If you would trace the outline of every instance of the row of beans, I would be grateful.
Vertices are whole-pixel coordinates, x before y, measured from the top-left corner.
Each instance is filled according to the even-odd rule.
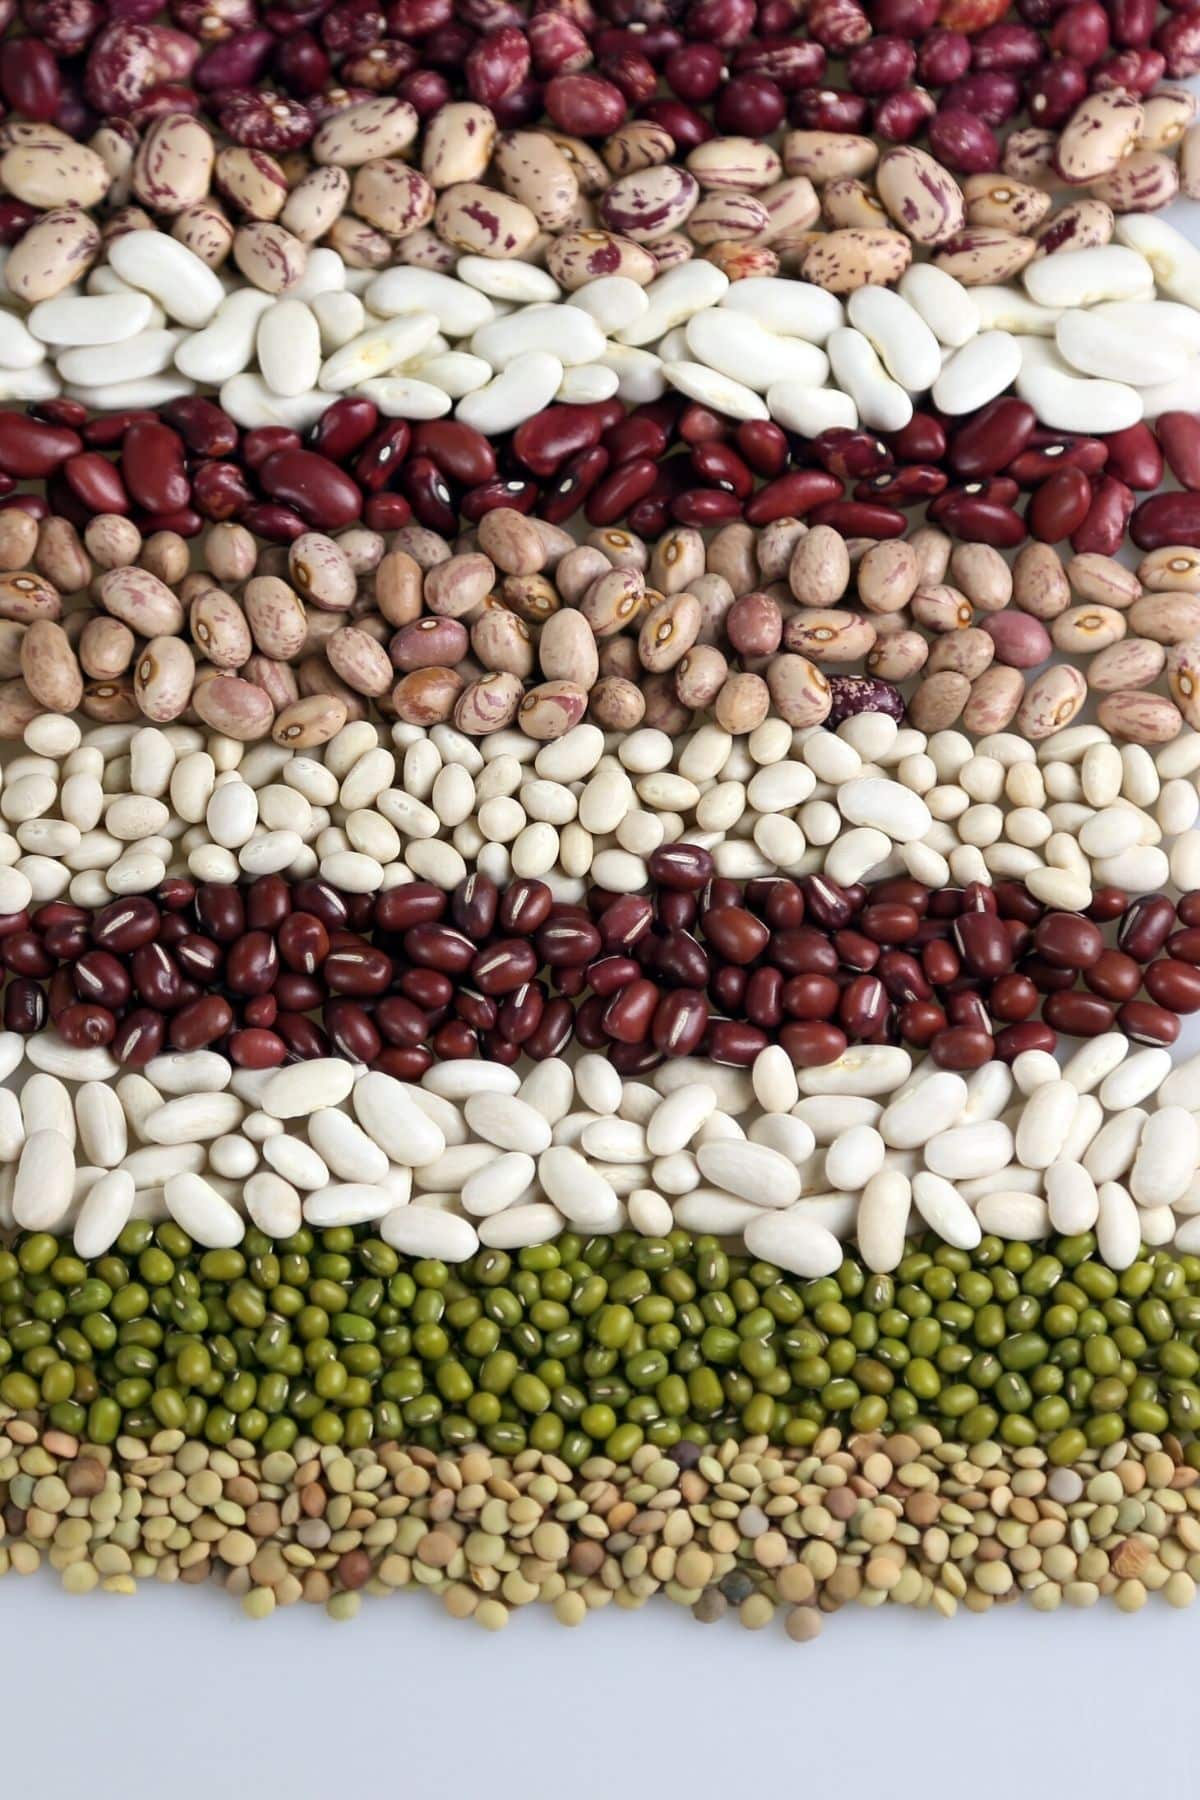
[[[89,416],[83,404],[66,398],[39,402],[26,413],[0,412],[0,492],[13,504],[66,517],[80,529],[95,515],[131,516],[145,533],[168,529],[190,539],[209,521],[237,520],[268,540],[288,543],[309,529],[338,530],[360,519],[371,530],[396,530],[411,521],[444,534],[502,507],[560,524],[580,511],[592,528],[626,524],[639,535],[655,538],[671,526],[716,527],[741,519],[756,527],[789,517],[832,526],[849,539],[903,537],[915,506],[954,537],[1009,549],[1027,540],[1069,544],[1076,553],[1114,554],[1128,532],[1142,550],[1200,542],[1200,417],[1180,410],[1103,437],[1074,436],[1041,428],[1030,404],[1006,395],[959,421],[922,411],[896,434],[833,428],[808,441],[767,419],[735,422],[674,394],[627,411],[619,401],[550,407],[496,445],[463,422],[382,420],[374,401],[357,395],[336,399],[307,436],[279,426],[241,431],[212,399],[185,395],[157,411]],[[45,494],[17,494],[18,482],[46,481]],[[1168,469],[1183,491],[1156,493]]]
[[[779,1042],[799,1068],[834,1063],[854,1043],[900,1042],[927,1051],[940,1067],[961,1070],[1115,1029],[1141,1043],[1164,1046],[1177,1040],[1181,1015],[1200,1010],[1200,896],[1136,898],[1102,888],[1085,915],[1048,910],[1014,882],[936,893],[908,878],[843,889],[827,877],[737,883],[715,877],[708,852],[677,844],[650,855],[654,894],[616,896],[592,887],[583,906],[555,902],[545,883],[521,879],[503,889],[474,873],[450,894],[420,881],[376,895],[341,895],[324,883],[265,876],[243,888],[171,879],[156,896],[129,896],[94,913],[57,901],[0,921],[4,1029],[29,1034],[52,1022],[71,1047],[108,1046],[119,1060],[140,1067],[163,1050],[224,1049],[236,1065],[257,1070],[338,1053],[411,1082],[435,1061],[482,1056],[507,1063],[559,1055],[570,1041],[608,1051],[621,1074],[637,1076],[669,1057],[698,1056],[747,1067],[770,1042]],[[1107,944],[1102,926],[1114,923],[1116,943]]]

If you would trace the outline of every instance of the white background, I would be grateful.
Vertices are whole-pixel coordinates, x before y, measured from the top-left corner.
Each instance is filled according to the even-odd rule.
[[[296,1606],[258,1625],[214,1587],[177,1592],[142,1582],[136,1598],[64,1596],[52,1574],[0,1582],[0,1783],[13,1800],[160,1800],[316,1799],[355,1788],[405,1800],[440,1800],[483,1792],[492,1800],[615,1800],[615,1796],[765,1794],[972,1800],[1126,1800],[1149,1787],[1163,1800],[1197,1793],[1196,1669],[1200,1664],[1200,1605],[1179,1614],[1153,1595],[1140,1615],[1124,1618],[1107,1602],[1083,1613],[1037,1614],[1022,1604],[948,1622],[897,1608],[843,1610],[812,1645],[792,1645],[780,1623],[751,1634],[730,1618],[705,1628],[663,1599],[630,1616],[612,1606],[569,1633],[538,1608],[526,1609],[497,1637],[451,1618],[425,1593],[364,1600],[358,1620],[335,1627],[320,1608]],[[1185,203],[1169,217],[1200,242],[1199,207]]]

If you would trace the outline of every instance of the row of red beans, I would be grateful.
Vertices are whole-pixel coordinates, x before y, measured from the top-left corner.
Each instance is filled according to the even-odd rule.
[[[831,525],[848,537],[890,538],[905,535],[913,507],[956,537],[1011,549],[1027,537],[1109,555],[1121,547],[1127,526],[1139,548],[1200,543],[1200,416],[1178,410],[1105,437],[1073,437],[1041,428],[1029,404],[1008,395],[957,421],[927,410],[884,439],[864,430],[834,429],[807,441],[769,421],[734,422],[676,394],[626,411],[619,401],[549,407],[496,445],[461,422],[382,420],[372,400],[354,395],[335,400],[307,437],[276,427],[241,431],[215,402],[195,395],[170,402],[160,411],[89,416],[81,403],[62,399],[0,414],[0,495],[39,513],[53,510],[82,528],[95,513],[131,514],[145,533],[165,528],[191,538],[209,521],[236,519],[265,538],[284,543],[312,528],[334,532],[360,519],[375,530],[397,529],[412,519],[448,537],[500,506],[563,523],[580,511],[595,528],[625,524],[649,541],[674,524],[714,528],[740,518],[758,527],[785,516]],[[26,479],[45,483],[45,494],[12,496]],[[1182,489],[1154,494],[1168,467]]]
[[[644,1072],[668,1057],[696,1055],[743,1067],[775,1040],[801,1068],[834,1061],[852,1043],[904,1043],[957,1070],[1116,1028],[1147,1045],[1175,1042],[1182,1014],[1200,1010],[1200,892],[1178,901],[1101,889],[1086,915],[1048,911],[1015,882],[934,893],[907,878],[844,889],[826,878],[754,880],[744,886],[715,877],[709,852],[680,844],[653,853],[653,894],[619,896],[592,888],[584,905],[559,904],[539,880],[517,880],[502,891],[478,873],[450,893],[420,882],[372,896],[344,896],[322,882],[263,877],[245,887],[169,880],[155,897],[120,898],[94,914],[60,901],[0,920],[4,1028],[28,1035],[51,1022],[71,1046],[106,1045],[120,1061],[140,1066],[164,1049],[221,1048],[236,1065],[257,1069],[338,1053],[412,1080],[438,1059],[555,1056],[571,1041],[608,1052],[623,1075]],[[1115,944],[1107,944],[1102,926],[1115,923]]]
[[[1164,76],[1183,78],[1200,69],[1200,9],[1172,0],[1164,18],[1153,0],[1017,0],[1018,20],[1006,20],[1007,0],[817,0],[804,9],[791,0],[539,0],[530,14],[509,0],[172,0],[166,25],[157,0],[20,0],[19,17],[27,35],[12,39],[0,59],[0,92],[12,110],[83,136],[103,117],[142,122],[165,111],[210,109],[233,140],[272,152],[302,147],[327,113],[357,97],[396,92],[427,118],[461,94],[490,106],[504,128],[548,120],[559,129],[586,138],[604,138],[632,114],[667,128],[683,153],[715,132],[767,137],[784,122],[906,141],[928,128],[932,147],[965,170],[999,166],[995,130],[1025,109],[1037,124],[1055,126],[1092,88],[1119,87],[1146,94]],[[0,30],[18,18],[18,0],[1,0]],[[845,88],[829,85],[829,59],[845,62]]]

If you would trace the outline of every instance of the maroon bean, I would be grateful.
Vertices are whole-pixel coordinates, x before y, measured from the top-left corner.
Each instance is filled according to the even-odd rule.
[[[274,938],[268,931],[256,930],[247,933],[233,944],[227,954],[224,979],[226,984],[233,992],[246,995],[255,995],[267,993],[275,982],[278,972],[278,955]]]
[[[130,512],[130,500],[117,465],[96,451],[85,451],[71,458],[62,466],[62,474],[69,489],[89,514],[99,513],[124,515]]]
[[[649,494],[654,487],[658,476],[658,463],[647,457],[635,457],[621,463],[596,483],[587,498],[585,516],[589,524],[599,527],[611,525],[628,516],[632,508]]]
[[[1118,947],[1141,964],[1149,963],[1161,951],[1174,927],[1176,910],[1164,895],[1152,895],[1137,900],[1129,907],[1121,921],[1117,936]]]
[[[593,992],[604,998],[609,998],[622,987],[637,979],[641,971],[639,963],[632,958],[618,954],[604,955],[588,966],[586,973],[587,984]]]
[[[104,1007],[80,1002],[66,1008],[55,1017],[55,1026],[64,1043],[74,1048],[83,1048],[109,1045],[115,1037],[117,1022],[113,1013]]]
[[[669,514],[676,523],[695,528],[706,528],[731,522],[742,516],[742,503],[735,495],[713,488],[690,488],[674,496],[669,503]]]
[[[968,1026],[951,1025],[936,1032],[929,1043],[930,1056],[938,1067],[957,1071],[973,1070],[980,1067],[995,1056],[995,1041],[988,1031]]]
[[[288,969],[311,975],[323,962],[329,951],[329,938],[324,924],[311,913],[293,912],[278,926],[277,943],[279,954]]]
[[[544,990],[538,982],[530,982],[505,999],[498,1010],[497,1026],[502,1036],[512,1045],[523,1046],[536,1033],[546,1010],[547,1002]]]
[[[195,466],[191,481],[191,497],[203,518],[216,522],[242,517],[254,498],[239,465],[232,462],[207,461]]]
[[[903,468],[882,473],[855,484],[854,499],[865,501],[877,501],[893,506],[906,507],[935,497],[945,490],[949,479],[944,471],[930,465],[910,465]]]
[[[710,982],[710,999],[715,1008],[722,1013],[732,1014],[742,1012],[747,980],[746,970],[730,962],[717,967]]]
[[[919,1048],[927,1048],[935,1036],[947,1028],[947,1018],[942,1008],[933,1001],[917,1001],[907,1003],[900,1008],[896,1018],[896,1028],[902,1040]]]
[[[685,928],[674,928],[663,938],[651,941],[654,947],[654,965],[658,973],[677,986],[702,988],[707,984],[710,972],[709,958],[699,943]]]
[[[140,1068],[161,1052],[166,1040],[166,1020],[160,1012],[144,1006],[127,1013],[118,1025],[111,1044],[113,1055],[120,1062]]]
[[[553,969],[563,969],[577,965],[582,967],[594,959],[604,945],[599,928],[585,919],[551,917],[535,931],[535,942],[542,961]]]
[[[474,487],[491,480],[497,473],[496,457],[492,446],[482,434],[459,421],[441,419],[423,422],[414,428],[412,442],[414,455],[428,457],[443,475],[468,487]],[[514,437],[513,450],[520,454]],[[534,467],[522,455],[527,466]]]
[[[237,1066],[255,1070],[280,1067],[288,1056],[288,1045],[275,1031],[258,1028],[249,1028],[233,1032],[228,1039],[227,1051],[231,1061]]]
[[[1156,437],[1171,472],[1182,487],[1192,490],[1200,489],[1200,418],[1188,412],[1174,410],[1161,413],[1156,422]]]
[[[1055,912],[1046,915],[1037,925],[1033,939],[1038,953],[1052,967],[1074,970],[1085,970],[1098,960],[1104,948],[1103,937],[1097,925],[1077,913]]]
[[[32,978],[19,976],[10,981],[4,991],[3,1014],[4,1030],[29,1035],[43,1028],[47,1014],[46,996],[43,988]]]
[[[805,914],[805,900],[803,891],[797,883],[791,880],[773,879],[769,884],[764,910],[767,921],[774,930],[782,930],[794,928],[803,923]]]
[[[131,896],[110,902],[96,913],[91,924],[91,936],[94,944],[121,955],[153,940],[159,933],[162,918],[151,900],[143,896]]]
[[[448,902],[446,893],[429,883],[415,882],[407,885],[386,890],[375,898],[374,915],[375,923],[380,929],[390,932],[404,932],[415,926],[433,923],[443,918]],[[297,909],[306,904],[306,910],[317,912],[306,896],[303,903],[298,889],[294,898]],[[324,918],[327,925],[338,921]]]
[[[645,940],[654,922],[654,905],[646,896],[626,895],[615,900],[605,908],[597,921],[605,950],[629,949]]]
[[[1097,995],[1079,992],[1061,992],[1048,995],[1042,1007],[1042,1021],[1057,1031],[1071,1036],[1090,1037],[1102,1035],[1112,1029],[1117,1008],[1111,1002]]]
[[[1106,471],[1130,488],[1152,492],[1161,484],[1165,461],[1154,432],[1144,420],[1140,422],[1119,432],[1107,434],[1103,440],[1107,450]]]
[[[132,989],[129,973],[121,962],[108,951],[92,950],[80,957],[71,971],[75,989],[81,999],[112,1010],[121,1006],[129,999]]]
[[[626,119],[628,108],[624,94],[611,82],[592,74],[581,73],[554,76],[546,85],[543,96],[546,111],[558,129],[580,137],[608,137]]]
[[[1144,984],[1147,992],[1155,1002],[1177,1014],[1189,1014],[1200,1009],[1200,971],[1189,962],[1169,957],[1164,957],[1148,965],[1145,971]]]
[[[229,943],[242,934],[245,928],[245,908],[241,892],[236,886],[229,884],[205,883],[197,891],[195,902],[196,917],[201,929],[219,944]]]
[[[883,953],[878,962],[878,973],[893,1001],[904,1003],[914,1000],[930,1000],[934,993],[918,960],[911,953],[892,949]]]
[[[472,989],[460,988],[455,995],[454,1010],[457,1017],[477,1031],[489,1031],[495,1028],[499,1009],[494,1000]]]
[[[660,991],[655,983],[645,978],[640,978],[617,991],[603,1013],[603,1026],[608,1035],[622,1044],[642,1044],[650,1033],[660,1000]]]
[[[371,1065],[383,1050],[383,1041],[370,1016],[364,1008],[353,1001],[338,1000],[326,1002],[322,1010],[322,1024],[334,1049],[353,1061]]]
[[[378,409],[372,401],[363,396],[350,394],[341,396],[329,406],[314,426],[310,435],[310,449],[336,462],[342,462],[363,447],[376,429],[379,418]],[[362,485],[371,486],[364,479],[362,471],[356,469],[356,476]]]
[[[269,874],[255,879],[249,886],[245,895],[245,917],[248,930],[276,929],[291,913],[291,893],[288,885],[279,874]]]
[[[1108,460],[1107,442],[1099,438],[1081,437],[1053,433],[1039,428],[1032,436],[1027,447],[1007,465],[1006,473],[1022,486],[1034,487],[1066,468],[1075,468],[1090,476],[1098,474]]]
[[[870,1038],[882,1028],[888,1016],[889,1004],[887,992],[881,980],[873,974],[864,974],[854,978],[841,992],[838,1009],[838,1022],[850,1040]]]
[[[1042,1020],[1011,1024],[995,1034],[995,1054],[999,1060],[1010,1063],[1025,1052],[1038,1051],[1053,1054],[1058,1041],[1056,1032]]]
[[[574,1011],[569,1000],[555,998],[547,1001],[538,1025],[522,1046],[527,1055],[538,1061],[558,1055],[570,1040]]]
[[[937,112],[937,104],[933,96],[926,88],[914,85],[888,93],[875,102],[872,113],[872,129],[874,135],[892,142],[901,143],[909,142],[922,131]]]
[[[1175,932],[1168,938],[1166,946],[1172,957],[1178,958],[1190,964],[1200,964],[1200,928],[1190,926]]]
[[[1136,960],[1119,950],[1106,948],[1095,962],[1083,972],[1083,978],[1088,988],[1106,999],[1120,1002],[1135,997],[1142,985],[1142,967]]]
[[[544,882],[530,878],[523,878],[511,883],[501,895],[497,917],[499,928],[505,932],[532,936],[549,917],[554,904],[551,890]]]
[[[527,938],[497,939],[474,958],[469,971],[471,979],[481,992],[489,996],[507,995],[522,987],[535,976],[538,966],[538,955]]]
[[[495,883],[483,873],[475,871],[457,886],[451,895],[450,915],[454,925],[461,932],[478,942],[485,940],[491,932],[495,923],[499,901],[499,891]]]
[[[413,962],[449,975],[463,975],[470,968],[476,953],[474,942],[464,934],[442,924],[419,923],[404,931],[403,944],[405,955]]]
[[[302,442],[299,433],[290,428],[269,426],[249,429],[243,437],[241,449],[243,462],[256,473],[272,455],[301,447]]]
[[[768,482],[746,503],[745,516],[748,524],[761,527],[783,517],[801,517],[824,504],[841,500],[842,482],[835,474],[818,469],[804,469],[790,472]]]
[[[373,523],[378,507],[385,503],[390,511],[401,502],[407,509],[410,501],[400,494],[383,495],[379,493],[396,474],[408,453],[411,439],[411,428],[405,420],[387,420],[373,431],[359,450],[353,464],[353,478],[368,495],[367,509],[376,508],[370,519],[364,509],[364,522],[376,529],[383,528],[382,524]],[[406,511],[401,523],[407,522],[408,515]]]
[[[791,1018],[806,1021],[830,1019],[836,1011],[840,995],[838,984],[828,974],[808,973],[794,976],[783,984],[780,994],[780,1003],[785,1013]]]
[[[1000,167],[1001,151],[999,142],[990,124],[985,119],[962,107],[947,106],[939,110],[929,122],[928,137],[931,151],[943,165],[961,173],[983,173]]]
[[[948,459],[953,472],[968,480],[979,480],[1006,468],[1029,442],[1037,425],[1036,413],[1027,403],[1010,396],[1004,396],[987,404],[953,432],[949,444]]]
[[[842,966],[860,973],[872,970],[880,963],[882,953],[880,944],[887,941],[886,936],[877,940],[865,934],[868,929],[866,921],[868,908],[864,912],[860,920],[862,931],[848,929],[834,932],[833,945]],[[885,914],[891,909],[889,903],[882,903],[882,909]],[[882,927],[886,935],[887,926],[885,921]]]
[[[0,411],[0,470],[19,479],[43,479],[58,469],[70,458],[82,452],[84,443],[77,432],[65,427],[41,422],[20,412]]]
[[[219,945],[212,939],[196,934],[187,934],[175,943],[174,952],[178,963],[185,976],[193,982],[209,983],[216,979],[223,964],[223,953]]]
[[[1130,536],[1140,549],[1151,550],[1167,545],[1177,544],[1190,545],[1200,544],[1200,496],[1190,491],[1161,493],[1140,503],[1133,513],[1130,523]]]
[[[182,438],[188,449],[198,456],[219,458],[233,455],[239,443],[239,431],[233,420],[214,402],[201,396],[190,395],[179,397],[162,408],[161,417]],[[136,424],[149,424],[153,420],[137,420]]]
[[[737,449],[756,474],[766,478],[772,478],[780,474],[786,466],[789,454],[789,446],[786,433],[771,420],[746,420],[739,424],[734,435]]]
[[[1116,1026],[1135,1042],[1163,1047],[1173,1044],[1180,1034],[1180,1019],[1159,1004],[1132,1000],[1121,1005],[1116,1014]]]
[[[701,915],[700,924],[705,936],[718,952],[729,961],[739,965],[747,965],[764,952],[771,939],[770,930],[744,907],[732,906],[718,909],[710,908]]]
[[[954,925],[954,942],[971,974],[987,977],[1001,976],[1013,967],[1013,954],[1011,942],[1002,922],[990,912],[972,911],[960,914]]]
[[[649,875],[656,886],[689,892],[697,891],[713,878],[715,867],[711,852],[699,846],[688,844],[662,845],[650,854],[647,865]]]
[[[229,1003],[219,995],[210,994],[196,1000],[174,1015],[169,1026],[169,1040],[173,1049],[184,1051],[204,1048],[225,1036],[233,1026],[234,1016]]]
[[[925,463],[937,463],[945,456],[948,439],[944,423],[932,414],[915,412],[906,426],[891,436],[891,447],[895,456],[902,462]]]
[[[918,914],[911,906],[899,901],[884,900],[868,905],[861,914],[859,923],[865,936],[880,945],[892,945],[907,942],[914,936],[920,923]]]
[[[329,1044],[326,1034],[310,1019],[289,1011],[281,1011],[277,1017],[275,1029],[287,1046],[290,1057],[296,1060],[308,1060],[324,1056],[328,1052]]]
[[[765,1033],[747,1022],[722,1019],[710,1022],[706,1036],[706,1053],[713,1062],[728,1066],[751,1067],[759,1054],[769,1043]]]
[[[410,1047],[422,1044],[428,1032],[427,1014],[411,1000],[401,995],[391,995],[379,1002],[374,1014],[375,1023],[385,1039],[395,1046]]]
[[[848,1039],[842,1030],[827,1021],[814,1020],[786,1024],[779,1031],[779,1042],[796,1068],[820,1067],[837,1060],[848,1049]]]
[[[33,35],[6,41],[0,49],[0,89],[9,108],[30,120],[48,123],[55,119],[61,101],[62,85],[58,61],[50,46]]]
[[[1039,992],[1033,981],[1026,975],[1014,972],[1001,975],[991,986],[988,997],[989,1009],[995,1019],[1008,1022],[1020,1022],[1030,1017],[1037,1009],[1039,1001]]]
[[[1105,59],[1093,69],[1091,84],[1094,90],[1122,88],[1136,95],[1146,95],[1156,87],[1166,70],[1166,59],[1160,49],[1142,48],[1128,49]]]
[[[813,875],[805,878],[803,888],[806,911],[818,924],[838,930],[848,924],[855,910],[849,890],[842,888],[829,877]]]
[[[753,972],[747,982],[743,1002],[747,1018],[761,1029],[773,1031],[782,1023],[784,1015],[782,996],[784,984],[781,973],[774,968],[761,967]]]

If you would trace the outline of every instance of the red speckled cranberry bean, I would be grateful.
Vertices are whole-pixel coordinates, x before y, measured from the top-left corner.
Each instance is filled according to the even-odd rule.
[[[946,107],[936,113],[929,123],[928,134],[930,150],[943,165],[960,173],[979,173],[998,169],[1001,159],[1000,144],[994,132],[985,119],[960,107]]]
[[[29,120],[47,122],[55,119],[63,92],[58,62],[50,47],[35,36],[7,40],[0,49],[0,91],[8,105],[14,112]]]
[[[545,109],[556,126],[561,130],[584,138],[610,136],[626,118],[628,109],[626,100],[620,89],[611,82],[593,74],[580,73],[555,76],[546,85],[543,97]]]

